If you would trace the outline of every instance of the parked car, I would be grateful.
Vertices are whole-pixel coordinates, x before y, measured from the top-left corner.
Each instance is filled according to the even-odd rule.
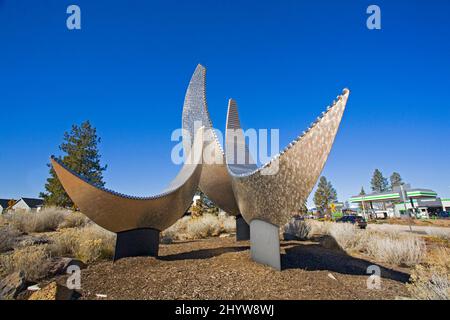
[[[441,219],[446,219],[450,218],[450,212],[446,211],[441,211],[437,213],[437,217]]]
[[[365,219],[363,217],[359,216],[352,216],[348,215],[350,216],[344,216],[336,221],[336,222],[341,223],[349,223],[356,224],[359,228],[364,229],[367,227],[367,223]]]

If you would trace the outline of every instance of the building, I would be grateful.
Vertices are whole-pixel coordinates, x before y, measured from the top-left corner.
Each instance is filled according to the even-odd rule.
[[[12,210],[19,211],[40,211],[44,203],[43,199],[25,198],[21,198],[21,199],[15,202],[11,207]]]
[[[406,210],[413,210],[416,212],[416,216],[420,218],[429,218],[437,215],[439,212],[444,211],[450,212],[450,199],[432,198],[428,199],[414,199],[408,202],[402,202],[395,204],[394,208],[395,216],[401,216],[406,214]]]
[[[408,185],[404,185],[404,196],[399,188],[397,189],[381,193],[373,193],[365,195],[358,195],[350,198],[350,202],[359,204],[362,212],[374,215],[377,217],[400,217],[411,214],[419,218],[428,218],[435,215],[441,211],[450,211],[450,199],[441,199],[437,197],[437,193],[430,189],[416,188],[412,188]]]

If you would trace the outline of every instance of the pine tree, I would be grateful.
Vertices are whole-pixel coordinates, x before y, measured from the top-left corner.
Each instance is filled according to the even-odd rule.
[[[330,204],[337,201],[337,194],[331,183],[332,182],[327,181],[326,177],[322,176],[319,181],[317,189],[314,196],[314,202],[316,206],[317,210],[323,213],[327,213],[329,210]]]
[[[388,182],[387,180],[378,169],[375,169],[371,182],[372,191],[382,193],[380,192],[384,192],[388,190]]]
[[[394,188],[394,187],[398,187],[404,184],[401,177],[399,173],[395,172],[394,171],[390,177],[391,190],[395,189]]]
[[[198,188],[195,194],[195,195],[200,197],[196,202],[192,204],[190,208],[188,210],[191,214],[193,216],[197,217],[202,215],[205,213],[215,214],[217,215],[219,213],[220,209]]]
[[[62,156],[57,157],[63,164],[76,173],[82,176],[92,183],[99,186],[104,186],[102,171],[106,170],[106,166],[102,167],[100,163],[100,156],[97,144],[100,143],[100,139],[97,135],[95,128],[91,126],[90,122],[86,121],[79,126],[73,125],[70,132],[64,132],[63,143],[58,148],[66,154]],[[44,200],[45,205],[51,205],[65,207],[74,207],[73,203],[66,193],[58,179],[55,172],[49,163],[50,175],[45,186],[46,191],[39,194]]]
[[[308,214],[307,201],[305,200],[300,206],[299,210],[298,208],[298,213],[300,216],[304,216]]]

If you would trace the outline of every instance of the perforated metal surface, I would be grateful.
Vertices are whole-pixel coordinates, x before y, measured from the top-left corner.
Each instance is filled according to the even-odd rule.
[[[241,213],[249,225],[253,219],[257,219],[281,226],[288,222],[297,211],[301,204],[307,199],[315,184],[324,166],[338,130],[348,98],[349,90],[345,89],[333,104],[301,135],[291,143],[288,147],[266,164],[260,168],[255,169],[247,164],[235,164],[227,166],[231,177],[233,190]],[[229,101],[227,130],[240,128],[240,124],[236,104],[233,100]],[[229,141],[230,134],[226,133],[226,143],[227,161],[229,158],[228,153],[236,142]],[[243,143],[237,143],[238,148],[245,148],[245,139]],[[270,174],[271,166],[276,174]]]
[[[197,188],[201,173],[202,167],[200,163],[203,146],[202,134],[204,128],[200,128],[195,138],[192,161],[185,163],[177,177],[163,193],[145,198],[135,197],[124,195],[92,184],[67,168],[53,156],[51,160],[52,165],[60,181],[68,195],[81,211],[92,220],[103,228],[116,233],[141,228],[150,228],[162,231],[170,226],[183,216],[190,205]]]
[[[239,214],[239,210],[236,203],[231,184],[231,180],[225,164],[224,152],[214,132],[207,107],[206,96],[206,70],[202,65],[198,65],[190,81],[186,94],[183,108],[182,121],[182,128],[186,131],[183,140],[185,150],[189,150],[191,138],[194,134],[195,124],[200,125],[205,127],[205,153],[208,153],[210,159],[215,159],[214,163],[210,161],[203,159],[203,167],[199,185],[202,192],[220,208],[230,214],[235,215]]]

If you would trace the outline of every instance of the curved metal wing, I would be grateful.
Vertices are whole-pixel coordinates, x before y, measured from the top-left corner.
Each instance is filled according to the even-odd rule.
[[[323,168],[333,143],[347,103],[349,92],[346,88],[338,98],[306,131],[292,142],[281,152],[261,168],[256,168],[246,163],[233,163],[233,155],[229,154],[236,147],[245,154],[246,143],[240,126],[236,103],[230,99],[228,109],[226,139],[227,167],[231,177],[234,193],[241,213],[248,223],[255,219],[262,220],[280,226],[288,222],[298,209],[300,205],[306,201],[316,182]],[[237,136],[238,142],[230,141],[232,136]]]
[[[192,76],[187,90],[183,107],[182,121],[184,150],[189,150],[190,145],[196,129],[201,126],[205,126],[204,138],[205,142],[202,172],[199,185],[200,190],[221,209],[233,215],[239,214],[239,209],[236,202],[232,188],[230,177],[226,167],[223,150],[214,131],[207,107],[206,96],[206,70],[200,63],[196,68]]]
[[[134,197],[121,194],[92,184],[63,165],[59,160],[52,156],[51,162],[60,182],[69,196],[82,212],[97,224],[106,229],[113,232],[119,232],[141,228],[152,228],[160,231],[165,229],[181,218],[188,208],[197,189],[202,169],[201,160],[203,145],[203,127],[196,134],[192,151],[175,179],[170,183],[168,188],[160,194],[148,197]]]

